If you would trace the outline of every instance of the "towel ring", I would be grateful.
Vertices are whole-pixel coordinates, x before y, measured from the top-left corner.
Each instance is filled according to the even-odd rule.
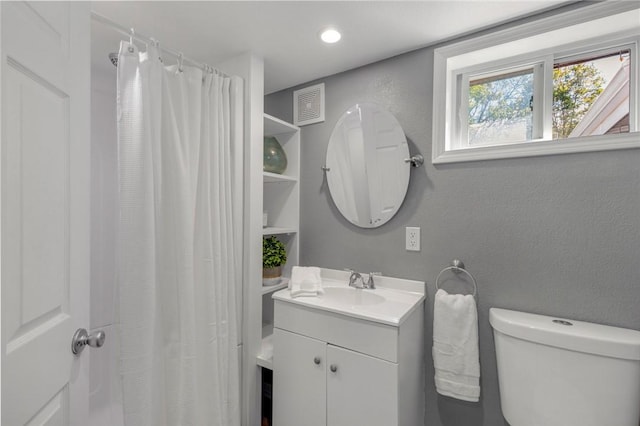
[[[475,279],[472,274],[465,269],[463,262],[455,258],[452,262],[451,266],[444,268],[438,275],[436,279],[436,290],[440,289],[439,282],[440,278],[445,271],[451,270],[456,273],[463,272],[470,277],[473,283],[473,297],[476,297],[477,293],[477,283]]]

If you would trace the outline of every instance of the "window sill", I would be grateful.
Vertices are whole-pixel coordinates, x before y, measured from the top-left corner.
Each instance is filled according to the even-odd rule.
[[[440,164],[498,159],[554,155],[574,153],[603,151],[640,148],[640,132],[632,132],[623,134],[592,136],[560,140],[534,142],[461,149],[456,150],[440,151],[438,144],[433,143],[432,164]]]

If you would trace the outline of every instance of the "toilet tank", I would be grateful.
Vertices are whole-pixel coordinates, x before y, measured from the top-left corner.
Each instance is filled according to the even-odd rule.
[[[495,308],[490,308],[490,322],[494,331],[501,403],[503,415],[511,426],[640,426],[640,331],[619,328],[578,321],[568,320]]]

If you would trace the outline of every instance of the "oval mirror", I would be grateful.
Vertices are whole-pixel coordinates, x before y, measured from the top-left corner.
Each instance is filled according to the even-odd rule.
[[[394,216],[403,202],[408,186],[410,174],[410,164],[404,161],[409,157],[407,141],[401,126],[392,114],[376,104],[364,103],[352,106],[340,118],[332,131],[327,150],[326,173],[330,194],[340,213],[353,224],[365,228],[373,228],[381,226]]]

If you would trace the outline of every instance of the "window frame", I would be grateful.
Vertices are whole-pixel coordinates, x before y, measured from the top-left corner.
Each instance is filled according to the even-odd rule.
[[[489,64],[482,64],[461,70],[458,78],[460,83],[456,89],[459,93],[455,108],[457,112],[458,122],[455,126],[458,130],[451,142],[452,149],[473,149],[482,147],[510,145],[515,142],[498,142],[492,145],[484,145],[472,146],[469,142],[468,136],[468,108],[469,104],[468,95],[472,78],[498,76],[511,72],[516,72],[530,69],[533,76],[533,129],[534,136],[529,140],[520,141],[514,143],[527,143],[544,140],[544,121],[548,108],[546,97],[545,82],[544,76],[549,58],[546,56],[529,58],[525,61],[507,61],[493,62]]]
[[[588,37],[582,36],[586,24],[599,19],[613,19],[631,13],[631,23],[636,15],[640,16],[640,7],[623,2],[611,3],[605,2],[522,25],[435,49],[434,56],[433,127],[432,160],[433,164],[571,153],[640,148],[638,73],[640,30],[632,26],[628,28],[599,29],[599,35],[587,31]],[[552,139],[553,68],[555,63],[569,57],[587,56],[592,52],[602,51],[623,46],[630,50],[630,132],[611,135],[585,136],[561,139]],[[469,146],[467,129],[468,113],[468,83],[472,76],[510,69],[524,68],[528,65],[542,64],[538,75],[534,76],[534,108],[543,111],[536,117],[534,109],[534,131],[539,137],[523,142],[491,145]],[[513,47],[546,39],[547,44],[537,50],[529,49],[523,54],[503,54],[501,50],[519,51]],[[570,35],[565,43],[557,43],[558,30]]]

